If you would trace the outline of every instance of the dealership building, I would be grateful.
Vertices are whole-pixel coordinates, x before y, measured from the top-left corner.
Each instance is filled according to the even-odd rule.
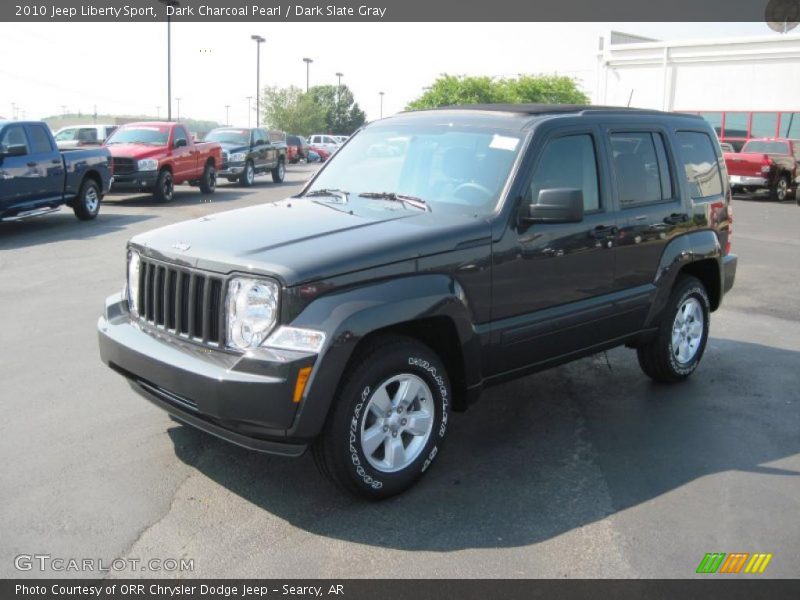
[[[593,100],[595,104],[630,106],[671,111],[700,112],[715,126],[721,138],[732,141],[743,140],[749,137],[767,137],[780,136],[800,138],[800,34],[775,34],[766,36],[679,41],[660,41],[613,31],[600,39],[597,63],[597,74]]]

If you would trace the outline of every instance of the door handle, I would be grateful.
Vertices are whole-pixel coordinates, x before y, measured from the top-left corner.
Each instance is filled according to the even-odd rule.
[[[596,227],[590,231],[590,236],[600,239],[606,238],[612,236],[616,236],[618,232],[618,228],[615,226],[601,226]]]
[[[37,165],[38,164],[34,161],[30,161],[32,162],[28,162],[27,165],[29,167],[36,167]]]
[[[689,221],[689,215],[685,213],[673,213],[669,216],[664,218],[663,221],[668,224],[678,224],[683,223]]]
[[[51,162],[53,164],[61,165],[61,160],[59,159],[52,159]]]

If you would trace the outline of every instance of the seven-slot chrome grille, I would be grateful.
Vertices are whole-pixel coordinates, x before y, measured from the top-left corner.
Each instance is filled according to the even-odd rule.
[[[224,321],[224,281],[222,277],[169,264],[141,257],[138,306],[140,320],[176,336],[217,347],[225,347]]]

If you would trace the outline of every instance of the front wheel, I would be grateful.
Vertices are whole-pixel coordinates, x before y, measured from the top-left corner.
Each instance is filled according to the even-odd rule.
[[[280,159],[277,166],[272,170],[272,178],[274,183],[280,183],[284,181],[285,175],[285,163],[284,159]]]
[[[239,184],[245,187],[249,187],[253,185],[255,176],[255,171],[253,163],[247,160],[244,170],[241,175],[239,180]]]
[[[172,174],[169,170],[165,169],[158,174],[155,188],[153,194],[156,201],[160,203],[167,203],[172,201],[174,196],[174,180]]]
[[[205,165],[200,182],[200,189],[202,193],[210,194],[215,192],[216,184],[216,172],[213,164],[209,162]]]
[[[313,445],[314,458],[320,470],[338,486],[352,493],[371,499],[385,498],[402,492],[415,483],[427,470],[440,451],[446,433],[451,399],[451,390],[444,364],[430,348],[411,338],[388,335],[372,343],[359,354],[359,358],[349,367],[335,396],[334,405],[323,432]]]
[[[669,383],[680,381],[692,374],[699,364],[707,343],[709,328],[710,302],[704,286],[697,278],[690,276],[680,276],[673,289],[663,317],[654,340],[636,350],[641,369],[656,382]]]
[[[82,184],[78,196],[75,200],[73,206],[74,213],[77,218],[85,221],[94,219],[99,212],[101,199],[98,185],[93,179],[86,179]]]

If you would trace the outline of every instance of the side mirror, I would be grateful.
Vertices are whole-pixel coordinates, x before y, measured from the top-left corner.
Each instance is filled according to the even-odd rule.
[[[28,152],[27,148],[23,143],[18,145],[0,146],[0,156],[6,156],[10,157],[15,156],[25,156]]]
[[[523,215],[523,220],[529,223],[568,223],[579,222],[583,220],[584,210],[583,193],[581,189],[554,188],[541,190],[536,203],[527,206],[527,215]]]
[[[181,138],[175,141],[174,146],[176,148],[185,147],[189,144],[188,143],[186,139]]]

